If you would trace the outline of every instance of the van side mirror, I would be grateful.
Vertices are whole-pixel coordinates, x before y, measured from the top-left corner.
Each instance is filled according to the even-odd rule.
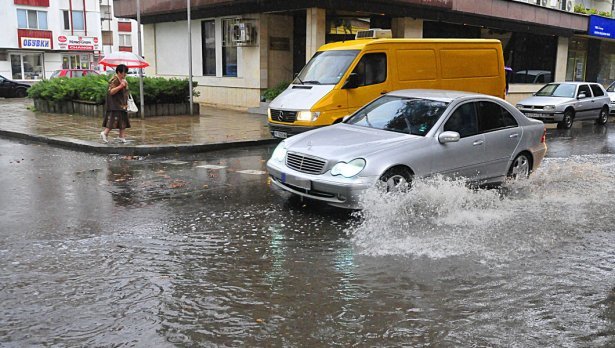
[[[441,133],[438,137],[439,142],[442,144],[453,142],[458,142],[460,139],[460,135],[458,132],[450,131],[446,131]]]
[[[342,89],[353,89],[358,87],[359,86],[360,76],[358,73],[353,73],[355,72],[351,73],[346,81],[343,86]]]

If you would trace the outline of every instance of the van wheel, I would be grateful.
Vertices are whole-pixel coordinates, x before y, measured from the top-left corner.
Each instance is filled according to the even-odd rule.
[[[605,125],[608,121],[609,110],[607,107],[603,107],[600,111],[598,118],[596,121],[597,124],[601,125]]]
[[[557,127],[561,129],[570,129],[572,126],[574,119],[574,111],[573,111],[569,109],[565,111],[564,116],[562,121],[557,124]]]
[[[412,179],[412,174],[407,168],[401,167],[393,167],[388,170],[380,177],[380,181],[384,184],[387,192],[405,192],[410,188]]]

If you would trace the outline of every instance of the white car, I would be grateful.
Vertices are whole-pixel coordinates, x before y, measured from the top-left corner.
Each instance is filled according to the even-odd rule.
[[[611,114],[615,113],[615,81],[608,86],[606,90],[608,95],[610,99],[610,103],[609,108]]]

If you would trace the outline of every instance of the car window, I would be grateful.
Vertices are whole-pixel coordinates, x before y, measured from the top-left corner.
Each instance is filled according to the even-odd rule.
[[[413,98],[406,98],[391,96],[384,96],[370,103],[355,113],[346,123],[366,127],[422,136],[426,135],[447,108],[448,104],[444,102],[425,99]]]
[[[454,131],[459,133],[462,138],[465,137],[475,135],[478,133],[478,125],[477,120],[476,109],[474,103],[467,103],[458,107],[449,118],[444,126],[444,131]]]
[[[386,81],[387,69],[387,61],[385,53],[373,53],[369,54],[365,54],[356,66],[353,72],[359,74],[359,82],[358,86],[364,86],[382,83],[382,82]]]
[[[539,91],[534,94],[537,96],[544,96],[575,98],[576,84],[567,84],[563,83],[561,84],[555,83],[553,84],[549,84],[542,87]]]
[[[477,103],[478,119],[479,128],[480,132],[487,132],[500,129],[512,127],[516,127],[517,123],[513,116],[505,109],[496,103],[488,101],[481,101]]]
[[[586,97],[591,97],[592,95],[589,86],[584,84],[585,85],[580,85],[577,93],[577,97],[578,97],[582,94],[580,93],[585,93]]]
[[[594,96],[596,97],[600,96],[604,96],[604,93],[601,87],[602,86],[600,86],[596,84],[590,84],[590,87],[592,91]]]

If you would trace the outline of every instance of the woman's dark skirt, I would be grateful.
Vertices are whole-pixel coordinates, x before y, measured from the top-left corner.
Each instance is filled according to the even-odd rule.
[[[103,123],[103,127],[111,129],[123,129],[130,128],[130,122],[126,111],[107,111]]]

